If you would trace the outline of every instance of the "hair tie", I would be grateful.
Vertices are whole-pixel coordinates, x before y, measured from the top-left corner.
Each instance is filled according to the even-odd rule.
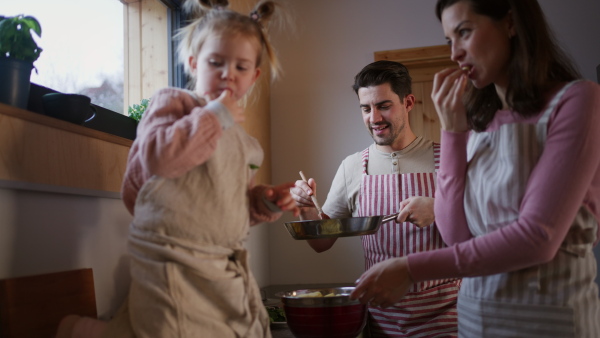
[[[258,12],[259,11],[253,10],[255,11],[252,11],[249,15],[250,18],[255,21],[258,22],[261,16],[260,15]]]

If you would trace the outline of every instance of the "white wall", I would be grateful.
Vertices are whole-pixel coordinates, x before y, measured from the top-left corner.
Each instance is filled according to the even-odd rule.
[[[100,317],[107,318],[120,305],[128,290],[128,261],[125,255],[128,226],[131,218],[120,199],[106,198],[47,192],[6,189],[0,189],[0,278],[18,277],[85,268],[93,268],[98,313]]]
[[[372,141],[362,123],[356,97],[351,88],[354,76],[363,66],[373,61],[373,52],[379,51],[444,44],[445,40],[439,23],[434,13],[435,0],[300,0],[292,2],[297,18],[298,33],[296,37],[278,35],[274,41],[284,67],[285,77],[273,86],[271,100],[273,183],[299,179],[298,171],[303,170],[306,175],[317,179],[319,200],[323,203],[340,161],[348,155],[366,148]],[[305,242],[293,240],[280,221],[270,225],[270,284],[321,283],[351,283],[362,274],[364,261],[359,238],[340,238],[332,250],[319,254],[314,253]],[[574,58],[586,78],[596,80],[595,68],[600,62],[600,1],[578,0],[539,0],[552,25],[567,50]],[[285,220],[294,220],[287,214]]]
[[[76,193],[63,193],[49,192],[53,187],[45,186],[43,191],[2,188],[0,184],[0,279],[33,275],[85,268],[93,268],[97,308],[100,318],[110,318],[121,304],[127,294],[129,286],[129,260],[127,256],[127,246],[128,226],[132,218],[119,198],[91,196],[84,196],[79,193],[103,195],[102,193],[81,190]],[[246,244],[251,252],[250,266],[260,286],[268,286],[268,229],[264,224],[251,228],[251,234]],[[24,189],[33,186],[36,190],[38,186],[25,184]]]

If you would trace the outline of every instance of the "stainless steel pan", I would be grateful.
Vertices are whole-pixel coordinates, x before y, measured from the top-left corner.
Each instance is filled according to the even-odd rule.
[[[398,213],[392,215],[386,216],[354,217],[349,218],[333,219],[311,220],[287,222],[285,224],[286,228],[293,238],[299,240],[355,236],[372,234],[378,231],[381,224],[395,219],[398,215]]]

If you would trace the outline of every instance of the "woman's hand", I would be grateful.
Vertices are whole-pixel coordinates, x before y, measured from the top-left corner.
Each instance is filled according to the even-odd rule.
[[[419,227],[425,227],[431,225],[435,221],[434,212],[434,198],[419,196],[415,196],[403,200],[400,204],[400,210],[398,217],[396,218],[397,222],[410,222]]]
[[[463,98],[467,82],[467,76],[463,70],[459,69],[448,68],[436,73],[434,77],[433,86],[431,97],[439,117],[442,129],[447,131],[456,132],[464,132],[469,129],[466,114],[466,110],[463,102]]]
[[[373,306],[378,306],[384,308],[389,307],[396,303],[407,293],[413,282],[408,270],[407,257],[400,257],[386,260],[375,265],[363,274],[357,281],[357,285],[354,291],[350,295],[350,299],[358,299],[361,303],[365,304],[369,303]]]
[[[295,202],[290,193],[290,188],[294,186],[294,183],[290,182],[279,185],[270,187],[265,191],[265,198],[270,201],[277,205],[282,211],[288,211],[292,212],[295,217],[299,217],[300,209],[296,206]]]

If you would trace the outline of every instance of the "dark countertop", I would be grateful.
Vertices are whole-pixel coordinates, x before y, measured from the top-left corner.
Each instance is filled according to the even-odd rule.
[[[272,324],[270,328],[271,328],[271,330],[272,338],[295,338],[295,337],[286,324]],[[368,337],[363,331],[357,338],[361,338]]]
[[[294,338],[294,336],[287,325],[285,324],[272,324],[271,327],[271,333],[273,338]]]

